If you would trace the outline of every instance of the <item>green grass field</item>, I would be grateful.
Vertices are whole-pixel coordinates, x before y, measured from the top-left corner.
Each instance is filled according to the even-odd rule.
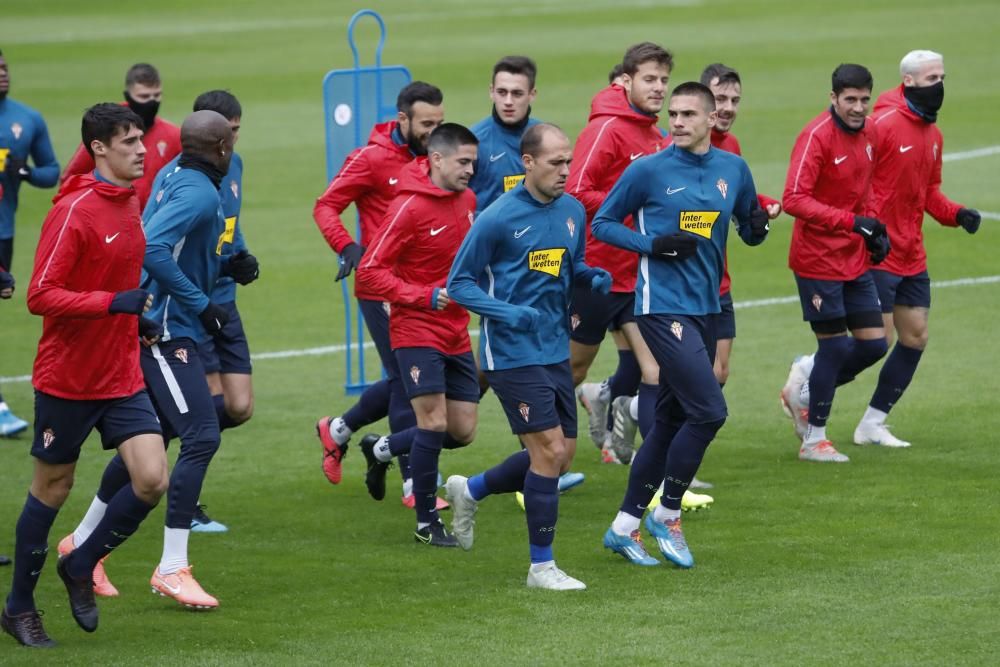
[[[0,664],[497,664],[996,664],[999,647],[996,613],[1000,591],[997,380],[1000,352],[990,342],[1000,299],[997,282],[935,289],[931,344],[908,395],[892,415],[897,434],[915,443],[910,451],[853,448],[848,441],[875,383],[872,371],[839,392],[829,432],[853,459],[847,466],[805,465],[776,398],[791,358],[815,345],[795,303],[740,310],[732,378],[726,390],[731,415],[698,476],[716,483],[714,508],[685,518],[686,533],[698,564],[692,571],[636,568],[601,549],[601,535],[618,508],[628,469],[602,465],[584,430],[574,468],[587,474],[586,484],[563,497],[556,550],[560,566],[590,585],[582,595],[526,591],[527,549],[523,515],[511,498],[492,497],[481,507],[473,552],[432,551],[413,544],[412,515],[398,504],[395,470],[387,500],[379,506],[365,494],[359,451],[347,456],[344,483],[333,488],[320,473],[320,449],[312,430],[317,416],[345,411],[342,354],[261,360],[255,366],[256,416],[247,426],[227,432],[202,496],[230,533],[191,536],[191,558],[200,581],[222,601],[216,613],[192,613],[150,593],[147,582],[161,550],[162,508],[107,565],[122,597],[101,603],[101,629],[91,637],[74,626],[51,557],[36,594],[48,630],[61,648],[33,654],[0,635]],[[491,63],[510,52],[532,55],[540,67],[535,114],[576,134],[583,126],[591,97],[628,44],[648,39],[667,45],[677,55],[673,83],[695,79],[707,62],[724,61],[744,75],[744,102],[735,129],[761,191],[779,196],[792,143],[800,128],[826,105],[830,71],[841,62],[862,62],[872,69],[879,92],[898,83],[897,61],[910,48],[932,48],[946,54],[948,90],[940,122],[950,153],[998,145],[995,35],[1000,6],[991,1],[878,0],[864,4],[778,1],[513,0],[495,4],[451,0],[420,5],[389,0],[375,4],[390,27],[383,63],[399,63],[445,90],[448,120],[471,124],[490,112],[487,91]],[[197,94],[215,86],[232,89],[244,105],[240,150],[246,165],[243,225],[262,267],[262,280],[240,292],[241,309],[256,353],[342,343],[342,309],[334,259],[311,220],[311,207],[325,183],[320,81],[327,70],[351,65],[344,27],[357,6],[348,2],[129,3],[48,1],[3,4],[0,43],[12,71],[12,96],[43,111],[62,163],[78,143],[80,112],[94,102],[120,99],[124,70],[138,60],[156,63],[165,81],[164,117],[180,122]],[[39,227],[53,192],[22,188],[14,266],[20,287],[11,302],[0,303],[0,378],[29,374],[40,327],[23,302]],[[753,250],[734,242],[730,254],[736,301],[793,295],[795,286],[786,264],[791,219],[782,216],[765,245]],[[977,236],[927,223],[931,277],[940,281],[997,275],[998,222],[988,219]],[[13,552],[13,529],[32,472],[28,438],[0,441],[0,554]],[[947,163],[943,187],[952,198],[985,211],[1000,211],[1000,155]],[[516,447],[495,397],[483,401],[477,443],[442,459],[443,474],[478,472]],[[90,502],[107,456],[93,440],[81,458],[75,491],[54,526],[50,546],[72,529]],[[3,384],[4,397],[19,415],[31,417],[32,388],[24,381]],[[613,369],[610,346],[593,369],[597,379]],[[367,54],[374,46],[372,25],[358,30]],[[0,569],[0,591],[7,591],[10,568]]]

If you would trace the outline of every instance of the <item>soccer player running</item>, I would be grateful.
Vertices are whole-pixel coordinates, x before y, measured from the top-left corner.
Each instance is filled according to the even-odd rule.
[[[622,59],[624,89],[612,84],[597,94],[593,102],[589,122],[577,140],[567,191],[583,203],[587,212],[586,260],[592,265],[609,271],[613,279],[611,293],[605,296],[589,294],[586,287],[578,287],[571,312],[571,364],[575,386],[582,383],[608,330],[621,330],[633,353],[620,359],[623,364],[637,363],[640,370],[640,421],[651,415],[656,393],[659,370],[634,321],[633,310],[637,259],[634,254],[607,244],[592,235],[591,220],[616,181],[632,161],[659,151],[667,142],[657,126],[658,115],[664,103],[673,62],[671,53],[656,44],[645,42],[630,47]],[[581,391],[580,399],[591,415],[591,433],[606,433],[607,411],[594,405],[600,399],[592,384],[589,392]],[[605,445],[603,452],[604,461],[615,463],[629,463],[633,450],[617,452]]]
[[[896,331],[898,339],[881,370],[876,388],[867,409],[854,433],[854,444],[907,447],[911,444],[893,435],[884,422],[909,385],[928,341],[930,286],[922,230],[925,211],[942,225],[962,228],[971,235],[978,230],[981,219],[979,212],[951,201],[940,190],[942,165],[943,137],[935,121],[943,100],[945,72],[941,53],[917,49],[906,54],[900,63],[901,85],[882,94],[876,103],[872,120],[877,132],[875,168],[868,205],[869,214],[886,224],[893,251],[872,273],[877,286],[886,332]]]
[[[468,479],[455,474],[447,479],[446,488],[454,510],[453,531],[460,545],[467,550],[473,546],[475,516],[479,504],[487,495],[523,491],[531,559],[527,586],[558,590],[582,590],[586,585],[557,568],[552,551],[559,504],[558,479],[570,467],[576,446],[576,411],[569,360],[569,328],[567,314],[574,284],[585,285],[596,293],[607,293],[612,281],[608,273],[584,264],[584,207],[571,196],[564,196],[573,151],[566,135],[556,126],[541,122],[525,131],[519,150],[525,166],[525,180],[481,213],[470,230],[454,262],[446,287],[450,298],[481,317],[480,354],[490,386],[501,402],[514,434],[519,436],[526,447],[496,466]]]
[[[710,131],[717,121],[713,91],[699,82],[687,82],[674,89],[669,104],[670,131],[674,142],[669,148],[635,162],[627,168],[592,221],[594,237],[640,255],[635,307],[636,323],[663,373],[655,404],[655,420],[633,460],[628,485],[620,510],[604,537],[604,545],[639,566],[660,564],[643,547],[638,525],[660,482],[665,484],[660,504],[646,518],[645,524],[666,559],[683,568],[693,567],[694,561],[681,528],[681,501],[708,447],[727,418],[727,405],[713,371],[715,350],[714,315],[719,312],[719,288],[722,275],[730,220],[735,217],[741,239],[750,246],[763,243],[769,229],[767,212],[760,209],[751,173],[741,157],[712,147]],[[632,216],[636,231],[622,222]]]
[[[366,247],[374,237],[390,204],[395,197],[401,169],[416,157],[427,155],[427,141],[432,131],[444,121],[443,94],[437,87],[417,80],[405,86],[397,96],[397,119],[374,125],[367,145],[352,152],[314,207],[313,216],[328,245],[340,256],[340,269],[335,280],[344,279],[359,265]],[[398,368],[389,340],[389,315],[382,300],[355,283],[354,291],[366,325],[375,345],[387,377],[370,385],[354,405],[340,417],[322,417],[315,426],[323,447],[323,472],[331,483],[338,484],[342,477],[342,460],[347,451],[349,439],[358,429],[388,416],[391,431],[396,432],[415,426],[415,418],[402,388]],[[354,202],[360,217],[360,238],[355,240],[347,230],[341,218],[343,211]],[[412,495],[408,464],[404,456],[399,462],[404,481],[403,503],[409,506]]]
[[[89,535],[71,554],[60,556],[56,569],[67,589],[71,613],[81,629],[95,632],[99,620],[92,582],[95,565],[130,536],[157,503],[167,486],[167,464],[159,423],[144,385],[139,362],[139,336],[152,343],[158,333],[155,323],[140,317],[151,301],[149,293],[139,287],[145,241],[133,182],[143,174],[142,120],[128,109],[111,103],[93,106],[82,116],[83,145],[94,155],[95,172],[68,179],[43,224],[27,299],[30,312],[43,317],[43,329],[33,370],[35,401],[34,475],[28,496],[16,527],[16,552],[12,586],[0,619],[1,628],[27,647],[55,646],[44,630],[32,596],[46,558],[48,533],[72,486],[76,464],[85,439],[96,427],[104,449],[117,449],[132,479],[109,498],[107,510]]]
[[[476,197],[468,187],[475,167],[478,139],[467,127],[446,122],[435,129],[427,141],[428,158],[419,158],[405,166],[399,174],[398,193],[387,213],[386,220],[364,256],[356,279],[369,294],[377,295],[390,304],[389,333],[398,368],[416,418],[416,426],[371,443],[366,437],[361,446],[368,463],[367,483],[372,495],[385,497],[385,469],[393,456],[409,452],[417,524],[414,538],[420,543],[443,547],[459,546],[437,514],[438,459],[443,448],[454,449],[471,443],[475,431],[480,390],[468,332],[469,314],[450,299],[445,286],[451,264],[474,219]]]
[[[42,189],[54,186],[58,180],[59,168],[49,137],[47,127],[40,113],[28,106],[10,98],[10,76],[8,63],[0,50],[0,299],[10,299],[15,287],[12,262],[16,212],[21,184],[25,182]],[[28,422],[16,416],[0,395],[0,436],[11,436],[27,430]]]
[[[825,434],[836,387],[849,382],[886,354],[887,345],[876,285],[869,269],[883,261],[891,250],[885,224],[865,213],[876,156],[875,131],[867,120],[873,82],[870,71],[858,64],[840,64],[832,74],[831,106],[805,126],[793,147],[783,198],[784,209],[795,218],[788,263],[796,278],[803,314],[818,339],[816,355],[796,358],[780,395],[783,410],[793,419],[796,435],[801,439],[800,460],[841,463],[850,459],[835,448]]]
[[[157,116],[162,100],[163,85],[158,70],[149,63],[138,63],[129,68],[126,74],[123,106],[127,106],[141,118],[145,129],[142,140],[146,150],[144,173],[134,184],[141,211],[145,209],[151,193],[153,182],[160,170],[181,152],[180,128]],[[82,144],[70,159],[60,180],[60,188],[70,176],[91,173],[94,168],[94,160]]]

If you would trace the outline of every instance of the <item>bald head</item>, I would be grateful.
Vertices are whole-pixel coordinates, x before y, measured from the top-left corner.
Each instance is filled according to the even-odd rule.
[[[184,121],[181,128],[181,138],[182,152],[187,155],[201,157],[213,163],[223,171],[228,171],[229,164],[233,149],[233,135],[232,130],[226,118],[217,112],[209,110],[202,110],[191,113]]]
[[[520,146],[526,175],[524,185],[536,200],[547,203],[563,194],[569,173],[569,166],[572,156],[572,147],[566,134],[557,126],[547,123],[539,123],[529,128],[522,137]]]

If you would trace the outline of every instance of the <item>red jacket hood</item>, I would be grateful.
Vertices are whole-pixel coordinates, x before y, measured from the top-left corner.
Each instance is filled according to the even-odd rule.
[[[909,106],[905,98],[902,83],[900,86],[883,92],[878,98],[874,107],[873,112],[877,113],[886,112],[895,109],[899,111],[908,117],[915,120],[921,120],[920,116],[913,111]]]
[[[430,171],[429,160],[426,156],[421,156],[406,164],[400,172],[397,196],[402,193],[417,194],[442,198],[458,195],[460,193],[440,188],[431,181],[429,173]]]
[[[75,174],[67,178],[53,199],[54,204],[67,196],[86,189],[93,189],[101,196],[110,200],[121,201],[137,195],[133,187],[126,188],[120,187],[96,178],[91,172],[84,174]]]
[[[393,131],[397,128],[398,122],[394,120],[374,125],[369,138],[369,143],[373,143],[387,149],[403,153],[410,157],[409,147],[404,144],[399,144],[395,142],[392,136]]]
[[[620,86],[612,84],[598,92],[592,100],[591,105],[590,121],[603,116],[617,116],[642,125],[653,125],[657,123],[658,117],[654,115],[652,116],[638,112],[629,103],[625,89]]]

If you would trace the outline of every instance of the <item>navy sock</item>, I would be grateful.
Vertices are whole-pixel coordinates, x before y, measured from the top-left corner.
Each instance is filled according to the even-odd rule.
[[[707,448],[714,438],[719,429],[723,426],[725,419],[712,422],[695,424],[685,423],[678,431],[671,442],[666,462],[664,478],[664,489],[661,504],[668,509],[681,510],[681,500],[691,481],[695,476]]]
[[[531,560],[532,563],[539,563],[553,560],[552,547],[558,515],[558,477],[547,477],[534,473],[529,469],[523,480],[525,509]]]
[[[372,424],[386,417],[389,411],[390,384],[388,380],[382,379],[366,388],[355,404],[344,413],[341,417],[350,431],[356,431],[367,425]]]
[[[911,381],[921,358],[923,350],[912,348],[897,342],[882,369],[879,376],[878,384],[870,402],[870,406],[885,413],[890,412],[895,403],[899,400]]]
[[[8,614],[13,615],[35,610],[33,594],[48,551],[47,539],[59,509],[50,508],[29,493],[16,526],[15,558],[11,590],[5,603]]]
[[[399,378],[390,378],[390,393],[388,419],[391,432],[395,434],[410,428],[416,428],[416,418],[409,401],[405,394],[402,382]],[[397,463],[401,476],[404,481],[410,478],[409,454],[403,454],[397,457]]]
[[[641,370],[634,354],[631,350],[622,350],[618,349],[619,362],[614,374],[607,380],[610,393],[610,402],[620,396],[631,396],[636,394],[641,380]],[[613,426],[612,416],[609,410],[607,427],[610,431]]]
[[[409,462],[408,456],[412,449],[413,444],[418,431],[416,426],[397,432],[393,432],[388,437],[389,449],[391,454],[401,460],[406,455]]]
[[[235,427],[241,424],[231,418],[226,411],[225,404],[224,395],[219,394],[217,395],[213,395],[212,398],[219,424],[220,431]]]
[[[423,429],[417,429],[412,445],[410,456],[410,462],[413,484],[413,492],[415,499],[415,507],[418,523],[433,523],[438,517],[436,506],[436,499],[438,462],[445,435],[444,431],[434,431]]]
[[[846,358],[837,378],[837,387],[854,380],[859,373],[878,362],[886,353],[888,349],[885,338],[866,340],[852,339],[853,343],[850,355]]]
[[[656,405],[659,392],[659,386],[655,384],[640,383],[638,391],[638,423],[640,434],[644,439],[653,426],[656,416]]]
[[[510,456],[499,464],[469,480],[470,492],[478,501],[487,495],[494,494],[510,493],[523,490],[524,481],[530,465],[530,457],[527,450],[522,450]],[[474,486],[473,479],[477,480]]]
[[[141,523],[154,507],[139,499],[135,494],[131,484],[128,484],[116,494],[108,505],[104,516],[87,539],[72,552],[72,556],[66,564],[68,573],[75,578],[82,579],[90,577],[98,561],[120,545],[137,530]]]
[[[682,423],[657,420],[644,439],[636,453],[631,465],[627,487],[620,510],[634,517],[641,518],[663,479],[670,444]]]
[[[109,462],[103,472],[99,488],[96,495],[101,502],[108,504],[122,488],[130,484],[131,480],[127,469],[120,455],[116,454]]]
[[[825,426],[830,413],[835,392],[836,381],[841,368],[852,351],[854,339],[844,335],[818,340],[818,349],[814,358],[814,366],[809,378],[809,423],[815,426]]]

